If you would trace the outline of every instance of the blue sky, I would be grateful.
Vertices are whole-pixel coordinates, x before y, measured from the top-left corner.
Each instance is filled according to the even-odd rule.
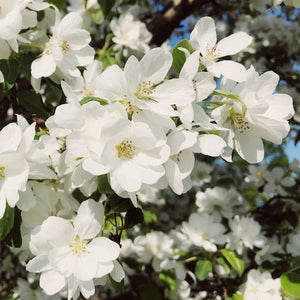
[[[297,144],[297,145],[294,144],[294,140],[293,137],[295,136],[292,136],[292,138],[289,138],[287,144],[285,145],[285,149],[289,159],[289,161],[291,161],[295,158],[298,158],[296,159],[300,160],[300,140]],[[298,131],[300,129],[299,127]]]

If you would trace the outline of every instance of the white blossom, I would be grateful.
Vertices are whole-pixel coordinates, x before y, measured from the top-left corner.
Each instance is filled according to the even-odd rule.
[[[21,30],[36,26],[37,22],[37,12],[27,9],[26,7],[29,1],[27,0],[13,0],[9,1],[5,0],[1,0],[0,3],[0,59],[8,59],[11,53],[11,48],[14,52],[18,52],[19,50],[18,40],[28,43],[26,39],[22,38],[20,34]]]
[[[116,51],[120,51],[124,46],[126,50],[124,53],[126,57],[132,54],[139,56],[145,53],[150,50],[149,43],[152,37],[152,35],[146,27],[145,23],[135,19],[133,15],[129,12],[126,12],[117,19],[115,18],[111,21],[110,26],[114,36],[112,39],[115,44],[114,49]]]
[[[106,99],[110,102],[120,102],[125,108],[129,116],[143,111],[148,114],[148,112],[166,116],[175,116],[179,114],[172,108],[172,105],[187,105],[194,100],[195,94],[192,83],[185,80],[176,78],[166,81],[164,79],[168,72],[172,64],[172,55],[167,51],[160,48],[154,48],[145,54],[139,62],[136,57],[132,56],[127,60],[123,72],[119,67],[115,65],[108,68],[98,77],[98,87],[101,92],[101,98]],[[150,114],[150,121],[153,114]]]
[[[274,194],[287,195],[287,193],[284,188],[285,187],[291,187],[295,185],[296,183],[293,177],[287,176],[284,177],[285,174],[283,169],[279,167],[274,167],[272,170],[265,173],[264,176],[267,182],[265,186],[264,187],[264,193],[268,194]]]
[[[182,231],[191,241],[195,246],[203,247],[206,251],[215,252],[218,250],[215,244],[222,244],[226,242],[226,236],[224,235],[225,227],[220,223],[215,221],[213,216],[211,216],[205,213],[194,213],[190,215],[188,222],[182,222]]]
[[[23,137],[22,132],[19,126],[15,123],[12,123],[5,126],[0,132],[0,218],[2,218],[4,214],[6,206],[6,202],[11,208],[15,206],[19,199],[19,191],[24,191],[26,188],[26,183],[28,178],[29,172],[29,166],[22,152],[18,149],[21,143]]]
[[[115,260],[118,258],[120,251],[119,245],[105,237],[98,237],[103,220],[104,215],[103,206],[91,199],[85,201],[80,205],[77,216],[73,219],[72,223],[65,219],[53,216],[47,218],[42,225],[36,228],[31,234],[30,249],[35,256],[27,265],[27,270],[32,272],[41,273],[40,281],[40,285],[48,295],[53,295],[67,288],[68,292],[68,299],[72,298],[77,299],[80,290],[84,297],[88,298],[95,293],[93,278],[101,278],[112,272],[115,268],[118,270],[116,274],[112,275],[115,280],[117,276],[121,280],[123,277],[123,271]]]
[[[266,271],[262,273],[258,270],[252,269],[248,274],[246,283],[240,288],[242,292],[245,300],[263,300],[265,299],[280,300],[282,299],[280,291],[281,287],[279,278],[275,279],[272,279],[271,274]]]
[[[203,66],[212,74],[217,77],[223,76],[236,81],[244,81],[246,78],[245,74],[246,70],[242,64],[228,60],[217,62],[218,58],[236,54],[248,46],[252,42],[252,38],[246,32],[237,32],[223,39],[217,43],[215,24],[213,19],[209,17],[202,17],[196,24],[191,34],[190,39],[192,45],[195,49],[199,50],[201,54],[200,59]]]
[[[231,161],[231,153],[230,149],[234,148],[242,158],[251,163],[256,163],[261,161],[264,156],[264,149],[262,139],[278,144],[282,144],[282,139],[289,133],[289,126],[287,121],[294,113],[291,97],[285,94],[274,93],[279,80],[279,76],[273,72],[269,71],[259,76],[252,66],[247,72],[247,80],[242,83],[237,83],[230,80],[223,79],[221,85],[221,90],[233,93],[227,97],[214,96],[213,100],[218,106],[212,111],[212,116],[216,121],[218,125],[230,129],[232,132],[221,132],[220,135],[224,137],[227,142],[229,152],[225,151],[223,156],[226,160]]]
[[[267,166],[266,164],[262,164],[258,166],[252,165],[249,166],[249,172],[250,174],[245,177],[245,182],[246,182],[252,185],[261,186],[265,183],[264,175],[266,174],[267,170]]]
[[[197,140],[197,133],[185,130],[177,131],[169,134],[167,138],[167,143],[171,150],[170,157],[164,164],[166,172],[166,178],[171,189],[177,194],[181,194],[185,191],[184,184],[184,179],[188,177],[192,171],[194,164],[194,155],[191,149],[195,144]]]
[[[287,247],[287,252],[292,254],[293,256],[297,256],[299,255],[300,243],[300,232],[293,234],[292,233],[289,237],[289,241],[286,247]]]
[[[259,223],[252,218],[245,217],[241,217],[237,214],[233,219],[229,220],[229,226],[231,231],[228,235],[228,242],[226,247],[233,250],[236,250],[238,254],[242,254],[245,247],[252,249],[255,247],[262,248],[265,244],[266,241],[264,236],[261,233],[261,227]]]
[[[228,190],[224,188],[219,187],[215,187],[211,189],[209,188],[204,191],[206,192],[198,191],[196,194],[196,203],[199,212],[204,212],[210,214],[218,212],[222,216],[227,218],[231,218],[234,212],[237,208],[236,207],[242,205],[242,197],[237,193],[235,189],[232,188]]]
[[[80,72],[76,66],[85,66],[91,63],[94,58],[94,49],[88,45],[91,40],[90,34],[86,30],[81,29],[82,19],[77,13],[70,13],[61,19],[62,20],[56,19],[55,25],[52,30],[53,33],[49,40],[46,44],[42,56],[34,60],[31,67],[32,76],[36,79],[43,77],[49,77],[56,71],[57,67],[65,77],[71,76],[76,77],[80,76]]]

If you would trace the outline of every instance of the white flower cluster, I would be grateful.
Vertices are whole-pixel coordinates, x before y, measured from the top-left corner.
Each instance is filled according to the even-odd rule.
[[[221,187],[207,188],[204,192],[200,191],[196,193],[195,200],[197,207],[197,212],[192,213],[187,222],[183,222],[178,228],[167,233],[160,231],[153,231],[144,235],[140,232],[135,232],[136,238],[121,240],[122,246],[121,256],[128,274],[134,274],[134,268],[131,261],[135,261],[142,267],[141,272],[151,272],[145,265],[151,265],[153,273],[167,274],[174,272],[173,279],[176,286],[172,294],[168,289],[164,290],[169,299],[206,299],[208,293],[203,291],[192,296],[191,290],[197,288],[197,281],[194,274],[188,269],[187,264],[195,260],[202,260],[213,255],[220,249],[229,249],[242,256],[246,264],[250,263],[246,256],[249,250],[256,254],[255,261],[259,264],[264,260],[278,262],[278,255],[285,252],[294,256],[298,256],[299,242],[299,231],[290,235],[290,241],[286,245],[286,251],[283,243],[278,241],[275,235],[273,238],[266,237],[264,231],[258,222],[251,217],[245,216],[247,201],[233,188],[229,190]],[[261,300],[266,298],[271,299],[282,299],[281,292],[281,286],[279,278],[273,279],[268,271],[262,272],[258,269],[251,269],[240,288],[237,294],[243,294],[244,299],[251,299]],[[220,260],[213,265],[213,272],[222,278],[226,278],[228,274]],[[194,283],[187,284],[188,277]],[[212,276],[211,272],[207,276],[208,281]],[[185,256],[188,252],[193,257]]]
[[[254,10],[258,10],[260,12],[265,12],[266,8],[266,5],[272,6],[270,5],[277,6],[283,3],[284,4],[289,6],[293,6],[296,8],[300,8],[300,1],[298,0],[251,0],[250,3],[250,7],[256,9]]]
[[[35,257],[29,261],[26,267],[28,271],[41,273],[40,281],[40,285],[49,296],[65,290],[69,299],[73,298],[77,299],[80,291],[86,299],[95,293],[95,285],[106,283],[106,275],[109,274],[117,281],[121,281],[124,276],[123,269],[116,260],[120,252],[120,248],[118,244],[105,237],[97,237],[101,229],[104,215],[103,206],[91,199],[83,202],[80,206],[76,217],[72,219],[72,222],[60,217],[52,216],[48,217],[44,222],[33,231],[31,235],[30,248]]]
[[[249,55],[245,52],[241,52],[236,55],[238,61],[243,61],[247,67],[253,64],[258,72],[263,72],[271,66],[282,74],[289,74],[287,70],[292,69],[294,64],[293,57],[297,56],[300,50],[300,27],[298,22],[285,22],[285,20],[275,15],[271,15],[266,18],[262,18],[261,16],[252,17],[251,15],[245,14],[246,15],[241,15],[235,25],[235,31],[244,31],[251,35],[255,35],[255,41],[248,47],[248,51],[253,54]],[[299,91],[286,83],[283,83],[278,88],[279,93],[287,93],[293,97],[294,101],[294,105],[296,112],[293,118],[299,123]],[[274,63],[277,59],[275,58],[271,60],[261,55],[256,54],[266,52],[273,53],[274,51],[279,55],[284,51],[290,59],[275,66]],[[297,78],[297,72],[295,69],[290,76],[293,78]]]
[[[131,55],[122,69],[117,63],[103,70],[100,62],[94,59],[95,51],[89,44],[91,40],[90,33],[83,28],[82,7],[75,1],[71,6],[73,11],[62,17],[55,8],[55,20],[50,37],[37,37],[42,41],[40,56],[34,59],[31,65],[32,84],[36,91],[43,93],[43,76],[60,84],[68,102],[57,106],[54,115],[46,120],[46,129],[36,136],[35,123],[29,125],[23,117],[18,116],[18,122],[7,125],[0,131],[0,220],[8,207],[18,206],[22,215],[23,259],[27,261],[29,249],[34,257],[27,262],[26,270],[40,274],[39,283],[47,295],[59,295],[77,299],[80,293],[87,299],[95,293],[95,286],[104,285],[108,279],[121,283],[126,274],[118,260],[121,250],[117,243],[105,236],[106,212],[101,202],[110,203],[109,195],[96,196],[98,201],[93,200],[100,179],[106,178],[111,191],[122,198],[129,198],[136,210],[139,204],[137,196],[148,190],[161,190],[169,186],[178,196],[187,193],[197,181],[196,205],[198,210],[181,223],[179,231],[168,234],[156,231],[135,238],[123,252],[122,257],[133,255],[138,263],[151,264],[155,272],[174,270],[177,282],[183,282],[188,271],[177,252],[199,249],[213,255],[223,246],[244,256],[247,249],[265,249],[266,237],[261,234],[261,226],[253,217],[244,215],[245,202],[237,190],[218,187],[200,190],[210,179],[211,168],[195,165],[195,153],[231,160],[234,149],[246,162],[257,163],[264,159],[263,139],[280,145],[289,132],[288,120],[294,113],[291,97],[285,94],[274,93],[280,77],[272,71],[259,75],[252,66],[248,70],[241,64],[228,59],[219,61],[223,57],[231,56],[243,50],[253,41],[246,32],[237,32],[217,42],[215,23],[211,17],[200,18],[191,34],[189,43],[193,51],[181,47],[176,50],[186,57],[177,78],[168,79],[168,74],[177,56],[161,48],[149,48],[150,35],[145,25],[128,13],[109,23],[113,32],[114,52],[126,48],[129,53],[146,54],[140,59]],[[18,42],[31,45],[29,40],[22,37],[22,30],[36,27],[38,9],[53,12],[49,5],[40,1],[20,0],[0,1],[0,58],[8,58],[12,49],[18,51]],[[275,168],[264,176],[266,193],[285,194],[281,186],[289,187],[295,184],[292,178],[286,178],[281,170]],[[270,283],[264,295],[278,295],[278,282],[274,283],[269,275],[263,275]],[[293,255],[299,242],[299,232],[291,234],[287,248]],[[79,190],[88,199],[79,204],[71,194]],[[251,271],[245,289],[245,295],[253,293]],[[99,8],[96,2],[87,0],[86,9]],[[46,33],[49,25],[46,20],[39,33]],[[265,282],[262,278],[256,288],[259,292]],[[6,80],[0,72],[0,82]],[[254,180],[249,175],[248,184]]]
[[[35,0],[14,0],[10,1],[2,0],[0,2],[0,26],[1,30],[0,37],[0,59],[7,59],[10,55],[12,51],[17,52],[19,51],[18,41],[24,43],[28,43],[30,42],[19,33],[23,30],[37,26],[37,14],[36,10],[42,10],[49,6],[49,3],[41,3]]]

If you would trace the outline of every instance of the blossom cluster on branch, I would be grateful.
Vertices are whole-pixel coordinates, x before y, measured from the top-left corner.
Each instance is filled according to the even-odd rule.
[[[55,1],[24,0],[0,1],[0,71],[1,93],[11,101],[13,108],[23,107],[24,111],[15,110],[17,122],[5,123],[0,132],[0,238],[13,248],[20,262],[32,276],[32,295],[41,299],[77,298],[81,295],[86,299],[99,292],[108,295],[128,293],[132,299],[151,295],[161,299],[275,299],[300,294],[292,284],[299,279],[299,222],[293,210],[300,211],[293,193],[298,193],[299,161],[279,167],[273,164],[246,167],[247,175],[234,176],[242,171],[243,165],[261,163],[265,157],[264,140],[269,148],[281,144],[290,131],[289,121],[294,115],[293,100],[288,94],[276,92],[280,78],[274,71],[258,73],[252,65],[246,68],[242,63],[232,60],[232,55],[238,55],[255,41],[248,33],[239,31],[218,40],[214,19],[205,15],[197,21],[188,39],[182,40],[172,49],[150,45],[152,35],[137,17],[139,13],[136,7],[113,14],[114,1],[88,1],[59,6]],[[287,215],[277,229],[267,222],[282,211]],[[22,299],[21,289],[27,284],[19,280],[19,290],[10,297]],[[176,208],[174,214],[168,210],[172,205]],[[31,108],[36,115],[28,116]],[[220,177],[227,167],[225,178]],[[101,41],[101,47],[97,47],[97,39]]]

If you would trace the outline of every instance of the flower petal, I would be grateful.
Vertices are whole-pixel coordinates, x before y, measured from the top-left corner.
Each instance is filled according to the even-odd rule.
[[[81,203],[80,207],[79,207],[77,215],[73,222],[76,234],[82,239],[90,239],[96,236],[99,232],[101,228],[101,225],[103,222],[104,213],[103,206],[100,202],[96,202],[92,198]]]
[[[42,229],[41,229],[43,233],[47,238],[48,242],[54,247],[58,247],[63,246],[70,245],[73,241],[75,237],[75,232],[73,227],[70,222],[69,222],[65,219],[58,217],[54,216],[50,216],[44,221],[42,225]]]
[[[118,261],[114,261],[113,264],[114,264],[114,268],[112,272],[110,272],[110,275],[113,279],[114,280],[118,282],[122,282],[121,281],[125,276],[124,270],[123,269],[121,265]]]
[[[212,134],[201,134],[203,135],[199,135],[196,145],[192,148],[193,151],[197,153],[201,153],[205,155],[210,155],[208,156],[216,157],[222,154],[224,149],[226,145],[225,141],[219,136]]]
[[[88,251],[90,251],[91,255],[95,255],[95,257],[96,261],[101,262],[109,262],[117,259],[120,253],[120,246],[116,243],[105,237],[98,237],[94,239],[88,245]]]
[[[222,75],[227,78],[233,80],[237,82],[241,82],[246,80],[246,69],[242,64],[232,61],[226,60],[214,63],[207,66],[207,70],[215,76],[219,78],[221,74]]]
[[[21,136],[22,136],[21,130],[17,124],[15,123],[11,123],[7,125],[0,131],[0,154],[1,152],[12,151],[16,151],[18,147],[21,140]]]
[[[206,57],[207,49],[212,49],[216,44],[217,39],[216,34],[215,24],[214,20],[210,17],[202,17],[196,24],[190,36],[190,41],[194,49],[199,49],[202,55]]]
[[[44,272],[41,274],[40,279],[40,285],[47,295],[53,295],[57,293],[62,290],[65,286],[66,285],[66,281],[65,277],[61,275],[61,274],[54,270],[49,270],[51,271]]]
[[[154,48],[146,53],[140,62],[142,73],[143,71],[141,80],[147,81],[145,82],[151,81],[152,84],[156,84],[162,81],[166,75],[170,68],[172,64],[172,56],[168,51],[164,50],[161,48]]]
[[[251,163],[256,163],[261,162],[264,156],[264,148],[263,143],[261,138],[253,135],[254,134],[237,134],[236,132],[235,140],[235,144],[236,150],[240,156],[248,162]]]
[[[233,34],[232,34],[218,42],[216,52],[218,55],[218,57],[228,56],[229,55],[233,55],[239,52],[248,46],[252,42],[253,38],[246,33],[244,32],[238,32]]]
[[[32,76],[36,79],[43,77],[48,77],[54,73],[56,69],[56,64],[52,55],[43,55],[35,60],[34,60],[31,66],[31,70]]]

